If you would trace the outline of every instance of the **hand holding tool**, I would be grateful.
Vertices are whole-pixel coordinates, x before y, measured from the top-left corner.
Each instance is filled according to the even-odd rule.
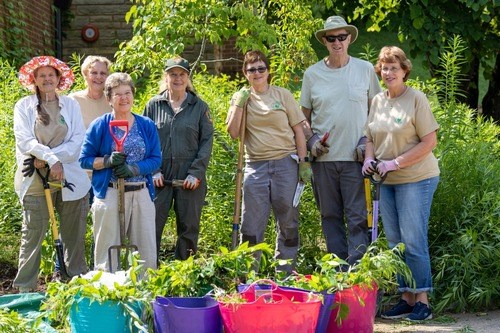
[[[235,105],[241,108],[243,108],[248,99],[250,95],[250,89],[246,87],[242,87],[235,95]]]
[[[118,152],[116,151],[111,153],[111,155],[104,155],[103,160],[104,169],[105,168],[109,168],[118,166],[124,164],[126,160],[127,155],[122,152]]]
[[[34,166],[35,157],[33,156],[29,157],[31,158],[26,158],[23,163],[24,167],[22,170],[23,176],[26,177],[31,177],[33,174],[35,170],[35,164]]]
[[[310,182],[312,177],[312,172],[311,165],[307,157],[305,157],[304,161],[300,161],[299,164],[299,181],[304,182],[302,183],[309,182]]]
[[[326,142],[329,136],[329,132],[326,132],[321,139],[319,138],[318,134],[313,134],[313,136],[309,138],[307,142],[307,146],[308,150],[310,150],[312,156],[317,157],[319,157],[329,152],[329,151],[328,147],[330,146]]]
[[[364,162],[362,169],[362,172],[363,176],[367,177],[374,174],[376,170],[376,165],[375,168],[373,164],[375,161],[371,158],[367,158]]]
[[[186,189],[195,190],[200,184],[200,180],[193,176],[194,175],[189,174],[186,178],[183,183],[183,188]]]
[[[124,197],[125,191],[125,182],[124,178],[118,177],[118,209],[120,236],[120,245],[113,245],[108,248],[108,261],[109,271],[113,273],[112,256],[112,251],[113,249],[117,250],[117,263],[116,267],[118,270],[122,268],[128,268],[128,256],[131,251],[138,251],[138,247],[136,245],[130,244],[126,238],[125,223],[125,201]],[[129,124],[127,120],[112,120],[109,124],[109,129],[112,137],[116,145],[116,151],[123,153],[124,143],[129,131]],[[120,139],[117,135],[116,136],[114,129],[116,127],[121,128],[124,132]],[[121,249],[125,249],[125,255],[122,266],[121,256],[120,255]],[[125,173],[128,171],[120,170],[119,173],[123,172]],[[125,164],[121,165],[125,167]]]
[[[130,178],[139,175],[139,170],[136,164],[131,165],[126,163],[117,166],[113,168],[113,171],[116,177],[120,179],[125,178]]]
[[[393,160],[389,161],[380,161],[377,165],[377,170],[380,175],[380,176],[384,177],[386,176],[388,172],[397,170],[399,169],[398,165],[395,160],[394,158]]]

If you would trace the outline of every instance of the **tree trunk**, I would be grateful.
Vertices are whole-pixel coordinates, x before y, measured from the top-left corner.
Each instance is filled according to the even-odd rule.
[[[496,61],[489,84],[488,90],[482,101],[482,114],[486,117],[491,117],[496,123],[500,124],[500,53],[497,53]]]
[[[474,55],[470,62],[469,72],[467,73],[466,80],[462,82],[461,87],[460,87],[465,93],[465,97],[460,97],[456,98],[461,102],[467,104],[470,108],[474,109],[478,109],[479,91],[479,78],[480,58],[476,55]]]

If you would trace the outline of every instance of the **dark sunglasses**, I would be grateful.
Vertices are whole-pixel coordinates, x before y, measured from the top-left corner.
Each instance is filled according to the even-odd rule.
[[[264,73],[267,69],[267,67],[262,67],[254,68],[256,67],[252,67],[247,69],[246,68],[246,72],[252,74],[256,73],[258,71],[260,73]]]
[[[342,34],[340,35],[325,35],[324,38],[325,38],[327,42],[332,43],[336,41],[334,40],[337,40],[341,42],[345,41],[349,35],[350,34]]]

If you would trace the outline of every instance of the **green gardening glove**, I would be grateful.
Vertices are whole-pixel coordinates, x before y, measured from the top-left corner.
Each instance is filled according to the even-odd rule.
[[[312,172],[311,165],[309,161],[303,161],[299,162],[299,181],[304,182],[302,183],[310,182],[312,177]]]
[[[127,163],[119,165],[113,168],[114,175],[118,178],[129,178],[140,175],[139,174],[139,169],[137,165],[133,164],[134,165],[126,164]]]
[[[250,89],[246,87],[242,87],[238,92],[236,92],[233,98],[234,98],[234,105],[239,106],[237,107],[243,108],[250,95]]]

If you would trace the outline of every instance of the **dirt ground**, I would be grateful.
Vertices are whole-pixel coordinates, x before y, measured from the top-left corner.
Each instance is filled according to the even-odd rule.
[[[431,320],[419,323],[412,323],[407,321],[395,320],[388,320],[376,317],[374,331],[376,333],[410,333],[431,332],[435,333],[454,332],[470,333],[474,332],[481,333],[500,333],[500,309],[494,311],[479,313],[472,313],[452,314],[440,315]]]

